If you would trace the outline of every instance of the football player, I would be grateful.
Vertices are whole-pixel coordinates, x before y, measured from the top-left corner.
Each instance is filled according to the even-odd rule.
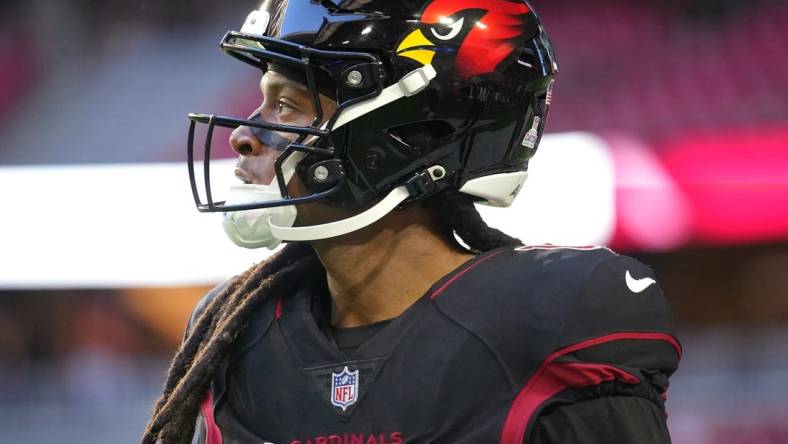
[[[669,309],[649,267],[604,248],[529,247],[484,223],[474,204],[509,206],[522,188],[545,126],[557,64],[548,38],[532,7],[523,0],[270,0],[249,15],[240,32],[229,32],[220,44],[224,52],[261,70],[261,104],[248,119],[192,114],[189,148],[192,187],[199,210],[224,213],[224,230],[235,243],[251,249],[288,244],[269,259],[215,288],[196,308],[142,442],[189,443],[195,434],[199,443],[357,444],[440,443],[668,443],[665,401],[669,376],[675,371],[682,351],[672,331]],[[226,200],[213,202],[210,173],[211,137],[205,143],[205,166],[196,172],[195,127],[233,127],[230,144],[240,157],[235,174],[242,183],[232,187]]]

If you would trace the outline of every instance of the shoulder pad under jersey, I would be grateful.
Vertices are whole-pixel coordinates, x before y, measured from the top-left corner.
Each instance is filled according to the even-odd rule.
[[[549,356],[579,344],[611,341],[619,345],[628,338],[665,339],[645,342],[658,349],[659,353],[650,353],[636,347],[593,347],[603,355],[593,358],[616,363],[662,370],[669,374],[676,369],[680,349],[673,336],[673,325],[671,312],[651,269],[635,259],[617,254],[606,248],[522,247],[496,250],[484,263],[464,275],[435,300],[436,305],[448,316],[483,340],[502,363],[513,386],[517,387],[534,372]]]

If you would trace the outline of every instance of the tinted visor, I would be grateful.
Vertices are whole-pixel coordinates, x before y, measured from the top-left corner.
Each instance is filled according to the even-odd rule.
[[[262,127],[250,126],[251,131],[261,144],[267,148],[282,152],[292,143],[292,140],[282,136],[274,130]],[[249,117],[249,120],[256,122],[263,123],[260,113],[256,113]]]

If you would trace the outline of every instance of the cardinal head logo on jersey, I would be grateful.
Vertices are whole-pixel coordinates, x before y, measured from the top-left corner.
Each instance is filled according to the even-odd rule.
[[[344,411],[358,400],[358,390],[359,370],[351,372],[346,365],[341,373],[332,373],[331,400],[333,405],[340,408]]]
[[[495,0],[435,0],[427,5],[420,18],[420,24],[400,42],[396,51],[398,56],[409,58],[425,65],[446,63],[445,58],[453,58],[456,71],[461,78],[468,78],[492,72],[529,36],[529,29],[538,32],[528,5],[521,1]]]

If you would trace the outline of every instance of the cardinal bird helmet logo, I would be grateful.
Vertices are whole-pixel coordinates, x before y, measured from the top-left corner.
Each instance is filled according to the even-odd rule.
[[[435,0],[427,5],[422,13],[417,28],[405,37],[398,46],[396,52],[398,56],[409,58],[425,65],[433,64],[434,57],[455,56],[455,70],[460,77],[468,78],[493,72],[515,49],[525,39],[529,28],[537,32],[529,6],[523,1],[493,0]]]

